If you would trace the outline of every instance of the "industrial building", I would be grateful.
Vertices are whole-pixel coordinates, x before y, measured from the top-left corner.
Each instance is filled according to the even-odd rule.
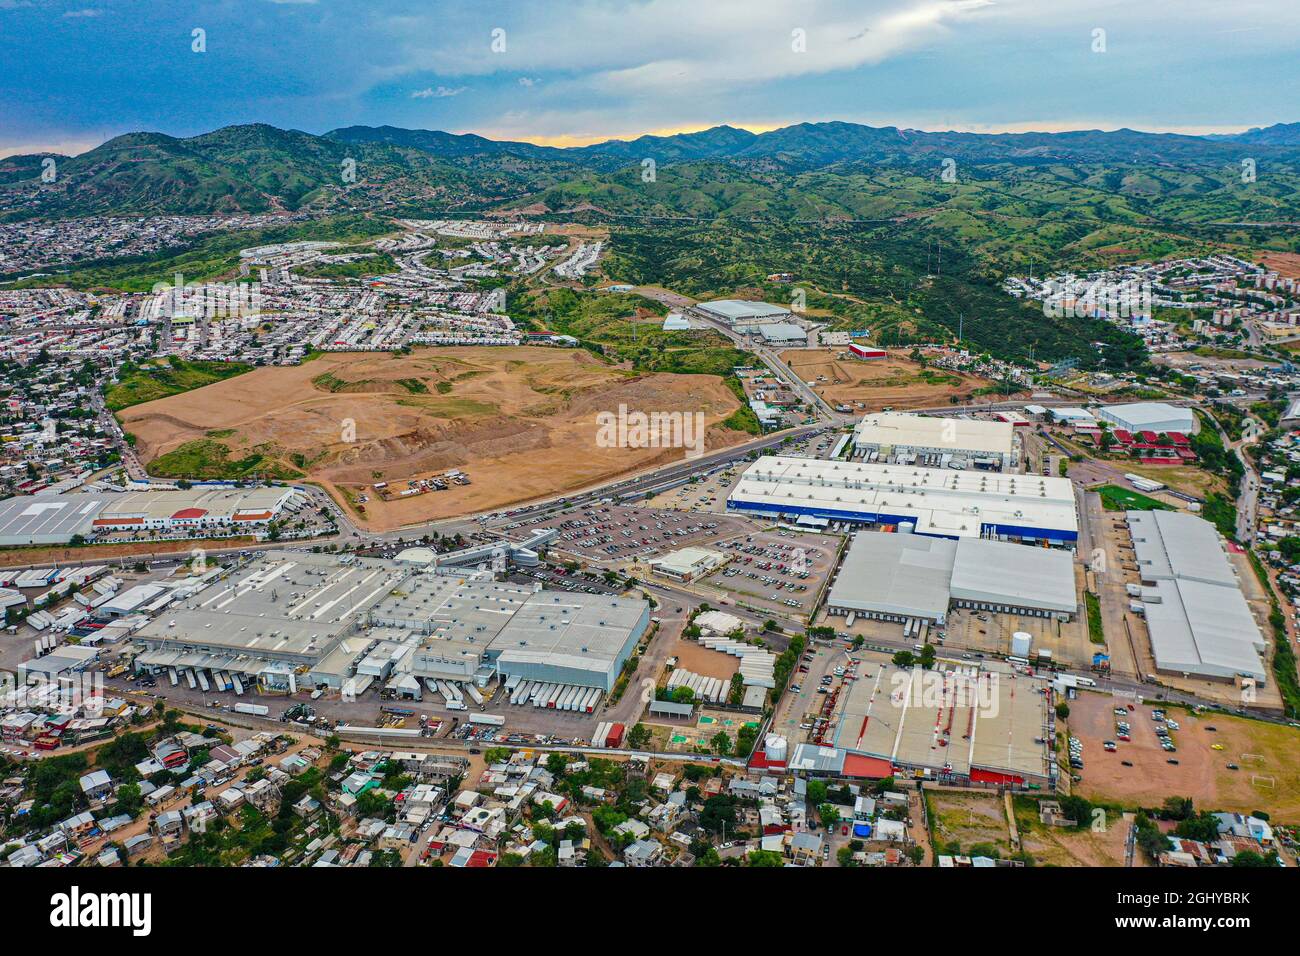
[[[1002,613],[1070,619],[1078,610],[1073,558],[1067,551],[1037,548],[976,538],[954,540],[916,535],[860,531],[854,536],[827,597],[827,612],[834,615],[854,615],[893,621],[919,620],[942,626],[952,605]]]
[[[1074,547],[1078,536],[1078,515],[1072,483],[1064,478],[811,459],[786,456],[762,456],[748,467],[728,497],[727,509],[796,520],[805,516],[837,522],[876,524],[910,530],[917,534],[951,538],[994,538]]]
[[[835,706],[830,727],[819,744],[796,745],[788,765],[789,771],[816,776],[880,779],[894,776],[1001,786],[1054,786],[1057,770],[1049,744],[1055,733],[1050,684],[999,662],[985,662],[978,666],[941,661],[937,670],[902,669],[888,663],[865,664],[857,680],[847,684]]]
[[[726,563],[728,557],[720,552],[708,549],[695,547],[687,547],[658,556],[649,562],[652,572],[659,575],[676,581],[689,582],[704,576]]]
[[[807,340],[807,332],[799,326],[792,323],[772,323],[758,325],[755,331],[766,343],[781,345],[804,345]]]
[[[292,504],[296,491],[289,487],[248,488],[196,487],[187,490],[141,491],[112,494],[67,493],[17,496],[0,502],[0,546],[12,546],[67,543],[75,536],[90,538],[97,534],[136,530],[165,531],[264,526]]]
[[[894,412],[868,414],[854,429],[854,445],[858,456],[871,461],[881,460],[904,464],[920,464],[931,467],[967,467],[1007,470],[1015,463],[1014,428],[1010,423],[962,418],[941,418]]]
[[[454,682],[483,686],[493,677],[516,677],[609,690],[650,622],[648,602],[594,594],[544,591],[538,586],[495,582],[485,571],[421,570],[395,561],[299,552],[269,552],[184,599],[136,633],[144,651],[136,658],[136,667],[204,683],[208,674],[222,690],[232,676],[247,684],[291,692],[302,684],[340,688],[359,694],[377,680],[419,696],[420,683]]]
[[[1164,403],[1152,402],[1105,406],[1097,408],[1097,418],[1110,423],[1115,427],[1136,434],[1147,430],[1158,434],[1171,432],[1190,434],[1196,430],[1196,418],[1193,410]]]
[[[731,299],[723,299],[700,303],[695,307],[709,317],[733,327],[744,327],[754,325],[778,323],[788,318],[791,313],[784,307],[761,302]]]
[[[1130,511],[1125,514],[1133,545],[1141,586],[1131,586],[1134,608],[1144,615],[1158,672],[1226,681],[1253,680],[1257,686],[1266,683],[1264,659],[1268,645],[1241,591],[1240,583],[1213,524],[1190,514],[1161,511]]]

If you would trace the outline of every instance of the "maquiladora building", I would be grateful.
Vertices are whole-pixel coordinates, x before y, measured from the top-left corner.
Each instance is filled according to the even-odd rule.
[[[802,518],[882,526],[923,535],[955,539],[984,538],[1074,547],[1078,538],[1078,515],[1072,482],[1065,478],[812,459],[783,456],[762,456],[748,467],[728,498],[727,509],[796,521]]]

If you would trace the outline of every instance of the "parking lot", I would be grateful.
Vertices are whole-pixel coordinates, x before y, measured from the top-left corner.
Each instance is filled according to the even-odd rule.
[[[553,516],[515,523],[503,529],[513,540],[520,540],[532,531],[543,528],[558,528],[561,534],[548,548],[553,552],[564,552],[582,560],[606,563],[626,563],[693,545],[714,548],[722,541],[751,533],[754,525],[745,518],[717,515],[699,515],[672,510],[628,506],[609,503],[588,506]]]
[[[830,575],[840,542],[837,536],[775,528],[717,543],[716,547],[732,558],[728,564],[699,581],[703,589],[714,589],[734,597],[738,603],[759,611],[773,611],[807,617],[815,606],[824,583]]]

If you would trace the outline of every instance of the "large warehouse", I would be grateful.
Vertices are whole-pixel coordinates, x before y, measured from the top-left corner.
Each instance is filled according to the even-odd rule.
[[[958,461],[969,463],[972,467],[1008,470],[1016,462],[1013,447],[1014,428],[1010,423],[961,418],[939,418],[905,413],[883,412],[867,415],[854,429],[854,444],[858,455],[909,464],[916,463],[936,467],[946,467]]]
[[[185,490],[128,492],[115,494],[66,493],[15,497],[0,502],[0,546],[67,543],[75,536],[87,537],[116,531],[194,529],[265,525],[289,504],[296,492],[290,487],[238,488],[197,487]]]
[[[790,311],[785,307],[762,302],[732,299],[723,299],[699,303],[696,308],[709,317],[733,327],[744,327],[763,324],[778,323],[790,317]]]
[[[791,771],[830,776],[873,778],[903,776],[999,785],[1050,787],[1055,781],[1055,761],[1047,743],[1055,737],[1050,689],[1046,681],[1018,673],[1011,666],[986,661],[979,667],[941,663],[939,670],[901,669],[889,664],[865,664],[857,680],[848,684],[838,701],[823,745],[797,745],[788,766]]]
[[[1212,523],[1188,514],[1162,511],[1130,511],[1125,514],[1141,579],[1140,599],[1158,672],[1228,681],[1249,677],[1259,686],[1265,683],[1267,674],[1263,659],[1268,645],[1241,591],[1240,583]]]
[[[901,621],[916,619],[943,625],[950,606],[971,607],[981,610],[1068,619],[1078,611],[1073,560],[1069,552],[973,538],[953,540],[915,535],[860,531],[855,535],[830,590],[827,603],[828,614],[857,614],[868,618]]]
[[[1072,482],[1063,478],[834,461],[784,456],[762,456],[747,468],[728,497],[727,509],[795,519],[805,516],[836,521],[908,527],[917,534],[951,538],[996,538],[1074,547],[1078,536],[1078,516]]]
[[[1163,403],[1145,402],[1101,407],[1097,410],[1097,418],[1112,424],[1116,428],[1135,434],[1145,431],[1160,433],[1175,433],[1190,434],[1197,428],[1194,410]]]
[[[419,571],[394,561],[302,552],[268,552],[175,605],[135,635],[145,649],[136,666],[153,670],[236,675],[251,685],[293,690],[302,682],[343,686],[353,675],[367,676],[362,660],[379,654],[385,664],[377,678],[402,673],[418,679],[465,681],[499,674],[609,690],[649,623],[649,603],[604,595],[539,590],[538,586],[499,583],[477,571],[459,574]]]

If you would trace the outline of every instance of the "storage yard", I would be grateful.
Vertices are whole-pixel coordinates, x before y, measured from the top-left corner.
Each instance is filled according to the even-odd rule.
[[[217,470],[256,454],[264,467],[317,480],[370,530],[384,530],[424,520],[454,516],[563,492],[684,457],[684,448],[600,447],[596,414],[620,408],[705,414],[707,450],[737,443],[747,435],[715,427],[738,407],[738,401],[718,377],[661,373],[635,376],[605,364],[586,351],[543,347],[452,347],[435,351],[418,348],[409,355],[382,353],[332,353],[298,366],[257,369],[239,378],[127,409],[121,415],[124,429],[134,434],[142,461],[164,463],[178,455],[200,459]],[[477,480],[433,493],[383,498],[373,486],[440,476],[457,469]]]

